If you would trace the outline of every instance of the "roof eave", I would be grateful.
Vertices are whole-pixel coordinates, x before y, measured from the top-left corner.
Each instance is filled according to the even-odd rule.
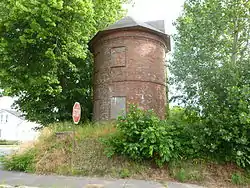
[[[90,52],[94,53],[93,48],[93,46],[95,42],[100,36],[111,33],[116,31],[120,31],[122,30],[124,31],[138,28],[141,29],[142,29],[155,34],[162,38],[164,40],[166,47],[167,52],[171,51],[171,49],[170,36],[167,34],[153,30],[150,29],[142,26],[130,26],[132,27],[117,28],[106,30],[98,31],[96,35],[90,40],[88,44]]]

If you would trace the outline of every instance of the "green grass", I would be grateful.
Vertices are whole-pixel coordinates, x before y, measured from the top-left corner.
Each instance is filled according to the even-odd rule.
[[[0,154],[0,163],[4,160],[4,156],[1,156]]]
[[[250,183],[250,176],[249,174],[245,174],[241,172],[236,172],[232,174],[231,178],[231,182],[236,185],[246,185]]]
[[[226,187],[233,185],[244,185],[248,183],[250,178],[241,169],[237,169],[233,166],[224,166],[217,164],[212,164],[203,160],[190,160],[174,161],[160,168],[155,166],[149,161],[138,162],[130,160],[123,156],[115,156],[109,159],[104,153],[105,147],[99,140],[105,138],[116,131],[114,124],[110,123],[96,124],[89,123],[82,125],[75,125],[66,122],[64,123],[56,123],[43,130],[38,142],[34,144],[34,148],[28,148],[23,152],[7,158],[5,166],[10,169],[30,172],[34,172],[38,174],[56,174],[63,175],[86,176],[92,176],[114,178],[128,178],[154,180],[158,180],[162,182],[177,180],[177,181],[201,184],[210,184],[213,179],[213,185],[222,184]],[[75,134],[71,133],[75,129]]]
[[[169,164],[169,169],[171,176],[181,182],[201,182],[205,180],[205,168],[206,164],[202,161],[195,160],[193,160],[188,161],[174,161]]]
[[[62,124],[56,124],[52,125],[53,132],[63,132],[73,134],[69,132],[75,130],[75,138],[71,143],[73,153],[70,151],[69,156],[73,165],[73,170],[70,164],[59,169],[58,169],[57,173],[62,174],[76,175],[93,176],[106,176],[120,178],[131,177],[143,173],[149,169],[150,171],[150,164],[146,163],[138,163],[130,160],[122,156],[117,156],[112,158],[108,158],[104,153],[104,147],[100,140],[105,137],[112,133],[116,130],[112,123],[92,124],[90,123],[82,125],[69,125],[67,122]],[[72,146],[75,139],[75,143],[74,147]]]
[[[246,185],[250,185],[250,173],[246,170],[240,168],[233,164],[219,164],[214,162],[198,159],[200,160],[187,160],[177,161],[171,162],[168,166],[169,173],[171,177],[172,177],[180,182],[201,184],[205,185],[209,187],[216,187],[217,184],[221,184],[225,187],[234,187],[233,185],[239,186]]]
[[[17,148],[19,146],[17,145],[0,145],[0,148]]]
[[[93,176],[104,176],[120,178],[135,177],[146,177],[147,174],[152,174],[153,170],[149,162],[145,162],[139,163],[128,159],[122,156],[116,156],[112,158],[108,158],[104,153],[104,145],[99,141],[117,130],[112,123],[94,124],[74,125],[66,122],[64,123],[60,123],[54,124],[49,127],[44,129],[39,140],[32,149],[28,149],[23,153],[19,153],[7,158],[4,165],[7,169],[14,170],[18,170],[31,172],[35,172],[39,174],[48,174],[55,173],[61,175],[70,175]],[[73,134],[73,130],[76,132]]]
[[[0,146],[3,145],[17,145],[18,143],[18,141],[12,141],[4,140],[0,140]]]

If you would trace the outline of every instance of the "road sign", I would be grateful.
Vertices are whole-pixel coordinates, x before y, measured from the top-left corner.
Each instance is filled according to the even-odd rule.
[[[73,120],[75,124],[78,124],[80,120],[81,116],[81,107],[79,102],[75,102],[74,107],[73,105],[72,116]]]

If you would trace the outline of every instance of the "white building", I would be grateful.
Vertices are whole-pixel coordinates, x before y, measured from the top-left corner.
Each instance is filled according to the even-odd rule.
[[[5,109],[0,109],[0,140],[5,140],[24,141],[30,141],[36,139],[39,133],[39,132],[34,129],[40,125],[38,124],[28,121],[18,112],[13,110]]]

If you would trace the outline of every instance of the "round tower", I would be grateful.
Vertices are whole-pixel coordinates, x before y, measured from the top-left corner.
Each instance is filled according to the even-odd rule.
[[[166,52],[170,51],[170,41],[169,36],[164,33],[164,21],[157,21],[142,23],[137,22],[133,19],[129,17],[125,17],[105,30],[98,32],[94,38],[90,42],[90,48],[94,56],[94,77],[93,81],[94,99],[93,120],[106,120],[115,119],[120,115],[126,113],[130,103],[131,104],[135,104],[144,109],[153,109],[162,120],[165,116],[166,102],[166,89],[165,56]]]

